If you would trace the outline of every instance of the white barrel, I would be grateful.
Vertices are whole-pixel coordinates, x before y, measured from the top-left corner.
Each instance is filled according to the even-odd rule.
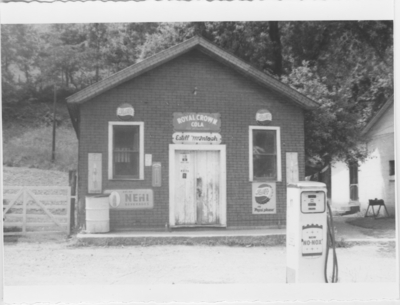
[[[102,233],[109,232],[110,230],[109,202],[109,194],[105,195],[91,196],[86,196],[86,231],[90,233]]]

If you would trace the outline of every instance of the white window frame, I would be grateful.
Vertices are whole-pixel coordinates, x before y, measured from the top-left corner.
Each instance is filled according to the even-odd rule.
[[[109,122],[108,127],[108,180],[144,180],[144,122],[126,122],[119,121],[115,122]],[[139,143],[140,147],[139,148],[139,178],[118,178],[113,177],[113,127],[118,125],[127,126],[139,126],[139,138],[140,136]]]
[[[250,182],[257,181],[275,181],[280,182],[282,181],[281,156],[281,144],[280,127],[270,126],[249,126],[249,180]],[[273,180],[269,179],[263,179],[257,180],[259,179],[254,179],[253,170],[253,130],[271,130],[276,131],[276,143],[277,149],[276,147],[277,161],[277,178]]]

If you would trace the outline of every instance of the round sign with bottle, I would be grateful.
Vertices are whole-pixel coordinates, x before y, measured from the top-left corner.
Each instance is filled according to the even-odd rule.
[[[257,111],[256,116],[256,120],[259,125],[266,125],[270,124],[272,120],[272,116],[271,112],[267,109],[261,109]]]
[[[111,193],[109,197],[109,203],[111,207],[116,208],[118,207],[121,201],[121,199],[119,193],[115,191],[111,192]]]
[[[134,116],[134,110],[133,106],[127,103],[124,103],[117,108],[117,117],[122,120],[129,120],[133,118]]]

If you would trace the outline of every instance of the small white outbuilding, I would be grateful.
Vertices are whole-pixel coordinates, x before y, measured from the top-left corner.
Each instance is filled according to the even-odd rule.
[[[369,156],[366,161],[358,164],[358,168],[354,166],[349,167],[345,162],[338,162],[332,165],[331,170],[331,178],[332,190],[331,201],[333,206],[337,208],[355,205],[359,205],[361,210],[366,210],[370,199],[383,199],[390,215],[394,217],[395,211],[395,152],[394,129],[394,99],[392,95],[366,126],[361,134],[365,137]],[[382,208],[380,213],[384,213]]]

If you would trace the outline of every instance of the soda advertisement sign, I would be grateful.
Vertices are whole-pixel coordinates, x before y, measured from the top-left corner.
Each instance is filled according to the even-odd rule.
[[[153,190],[149,189],[125,189],[123,190],[105,190],[105,192],[103,193],[110,194],[109,199],[110,209],[149,209],[153,208],[154,204],[153,199]]]
[[[265,109],[260,109],[256,114],[256,121],[261,125],[268,125],[272,120],[272,115],[269,110]]]
[[[119,119],[124,120],[129,120],[133,118],[134,116],[134,109],[131,104],[125,103],[124,103],[117,108],[117,113],[116,113]]]
[[[187,133],[177,132],[173,134],[173,143],[178,144],[220,144],[221,142],[221,135],[218,133]]]
[[[219,132],[221,126],[220,113],[173,113],[173,123],[174,131],[200,131],[198,132],[206,131],[210,131]]]
[[[264,182],[253,182],[252,185],[252,214],[276,214],[276,183]]]
[[[102,154],[100,153],[89,153],[88,156],[88,192],[92,194],[97,193],[102,193]]]

